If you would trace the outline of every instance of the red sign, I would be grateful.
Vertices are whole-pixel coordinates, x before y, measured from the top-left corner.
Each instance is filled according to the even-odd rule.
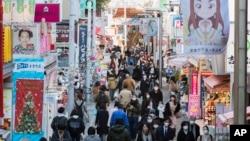
[[[34,22],[38,22],[40,23],[42,18],[45,18],[46,20],[46,22],[56,22],[54,23],[60,22],[60,4],[36,4],[35,9]]]
[[[18,79],[16,83],[16,95],[15,116],[15,132],[17,133],[30,134],[40,134],[42,130],[42,120],[43,100],[43,80],[34,80],[22,79]]]
[[[200,95],[198,93],[198,73],[197,71],[193,71],[191,77],[191,90],[189,94],[189,101],[188,112],[189,116],[199,116],[200,104]]]

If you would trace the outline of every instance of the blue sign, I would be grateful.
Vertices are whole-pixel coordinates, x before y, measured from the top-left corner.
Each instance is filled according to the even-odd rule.
[[[79,41],[78,39],[79,43],[78,41],[79,47],[79,69],[82,70],[83,70],[86,65],[87,61],[87,26],[85,25],[80,25],[79,28]]]

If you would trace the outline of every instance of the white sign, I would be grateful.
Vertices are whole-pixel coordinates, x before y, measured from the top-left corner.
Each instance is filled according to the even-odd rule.
[[[49,94],[45,94],[44,97],[44,103],[47,104],[55,104],[56,102],[55,95]]]

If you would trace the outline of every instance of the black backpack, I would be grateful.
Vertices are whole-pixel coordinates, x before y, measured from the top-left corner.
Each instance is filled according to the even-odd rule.
[[[81,101],[83,102],[79,105],[78,106],[75,100],[75,109],[78,110],[79,114],[79,116],[82,120],[83,118],[83,112],[82,108],[84,101]]]
[[[67,127],[67,118],[63,116],[56,116],[54,120],[51,122],[54,122],[54,127],[55,129],[53,130],[57,130],[59,125],[61,128],[62,126]]]
[[[82,124],[81,126],[81,121],[78,119],[74,119],[72,118],[70,119],[68,125],[69,123],[69,130],[71,134],[77,135],[81,133],[82,132],[81,128]]]
[[[106,103],[105,104],[108,102],[107,99],[106,94],[105,96],[104,92],[100,91],[98,97],[97,101],[97,105],[99,105],[99,107],[102,103]]]

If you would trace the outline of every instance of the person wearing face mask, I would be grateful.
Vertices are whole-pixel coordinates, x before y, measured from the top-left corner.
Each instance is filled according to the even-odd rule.
[[[177,102],[176,97],[175,95],[171,95],[170,97],[170,101],[165,104],[164,117],[170,117],[172,121],[173,125],[171,126],[175,127],[177,123],[177,118],[178,116],[176,115],[180,114],[180,104],[181,103]]]
[[[189,124],[190,122],[189,128],[189,132],[190,130],[193,134],[195,138],[196,141],[197,139],[200,135],[200,126],[199,125],[195,123],[196,117],[194,116],[190,116],[190,119]]]
[[[161,101],[163,101],[163,96],[162,92],[159,88],[159,84],[155,83],[154,86],[154,91],[153,89],[150,93],[150,96],[154,101],[156,105],[152,105],[155,107],[158,107],[158,103]]]
[[[189,121],[182,121],[180,130],[179,131],[177,137],[177,141],[196,141],[194,137],[192,132],[190,131],[189,130]]]
[[[149,90],[149,86],[150,82],[148,78],[147,79],[147,75],[143,75],[143,77],[140,82],[140,87],[141,95],[143,98],[144,100],[146,97],[146,92],[150,91]]]
[[[142,118],[143,116],[148,114],[150,109],[151,107],[151,109],[154,108],[156,108],[152,106],[156,104],[153,103],[155,103],[150,97],[150,95],[147,91],[145,94],[145,99],[143,99],[141,106],[141,114]]]
[[[157,141],[173,141],[173,140],[175,136],[175,129],[174,129],[170,126],[171,124],[171,119],[169,117],[165,117],[163,121],[163,125],[162,125],[157,128],[155,136]]]
[[[129,128],[131,139],[134,140],[136,139],[136,136],[138,124],[141,108],[141,106],[137,98],[137,96],[138,95],[134,94],[133,93],[132,98],[130,102],[127,106],[126,108],[127,112],[127,113],[129,124],[130,125]]]
[[[199,136],[197,139],[197,141],[213,141],[213,137],[210,133],[209,135],[209,130],[208,126],[204,125],[206,126],[203,126],[203,132],[204,134]]]

